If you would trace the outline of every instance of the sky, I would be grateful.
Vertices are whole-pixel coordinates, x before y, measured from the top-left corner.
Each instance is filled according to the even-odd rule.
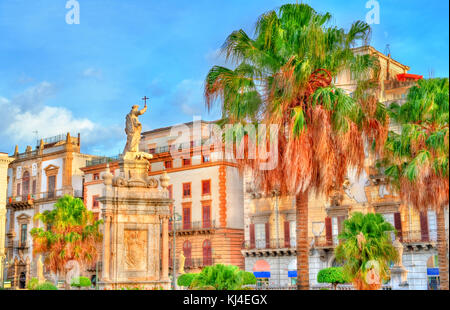
[[[251,35],[259,15],[289,2],[277,0],[163,0],[78,0],[80,8],[80,24],[66,24],[66,14],[71,10],[66,8],[67,0],[0,0],[0,152],[13,153],[16,143],[22,153],[28,144],[35,147],[37,139],[58,135],[69,131],[73,134],[81,133],[82,152],[97,155],[116,155],[122,151],[126,140],[124,130],[125,117],[133,104],[142,104],[141,97],[149,97],[149,111],[140,117],[144,131],[191,121],[194,115],[200,115],[205,120],[214,120],[220,117],[219,107],[207,112],[203,97],[203,81],[209,69],[215,64],[226,65],[219,48],[233,30],[243,29]],[[411,73],[437,77],[449,77],[449,1],[433,0],[426,1],[418,0],[310,0],[306,2],[319,12],[330,12],[333,16],[333,24],[347,29],[355,20],[364,20],[371,9],[370,1],[379,3],[380,15],[379,24],[372,24],[372,40],[370,44],[383,53],[388,43],[393,59],[411,67]]]

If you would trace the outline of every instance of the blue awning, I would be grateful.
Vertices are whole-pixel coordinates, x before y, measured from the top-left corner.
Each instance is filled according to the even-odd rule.
[[[297,278],[297,271],[288,271],[288,277],[291,278]]]
[[[427,275],[430,276],[439,276],[439,268],[428,268],[427,271]]]
[[[271,273],[269,272],[253,272],[256,278],[269,278],[271,277]]]

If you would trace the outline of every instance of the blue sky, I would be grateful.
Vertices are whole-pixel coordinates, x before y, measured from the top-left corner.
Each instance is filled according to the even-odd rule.
[[[217,109],[207,113],[202,96],[203,80],[209,68],[215,64],[224,64],[217,52],[229,33],[241,28],[253,34],[253,25],[259,15],[289,1],[271,0],[167,0],[163,1],[143,0],[80,0],[80,25],[68,25],[65,21],[67,0],[0,0],[0,151],[12,153],[16,143],[23,152],[28,144],[35,146],[36,137],[52,136],[69,131],[82,134],[83,152],[99,155],[113,155],[122,151],[124,144],[124,117],[133,104],[139,104],[144,95],[151,98],[149,112],[141,117],[145,130],[191,121],[194,114],[209,120],[215,119],[220,115]],[[388,43],[393,58],[411,67],[411,72],[426,76],[449,77],[449,10],[447,1],[391,0],[377,0],[380,4],[380,24],[372,25],[373,31],[371,45],[383,52]],[[331,11],[336,25],[346,28],[355,20],[364,19],[368,11],[365,0],[311,0],[306,2],[320,12]]]

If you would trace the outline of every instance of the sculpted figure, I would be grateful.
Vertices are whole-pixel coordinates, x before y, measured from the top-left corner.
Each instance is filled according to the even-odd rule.
[[[138,105],[134,105],[131,110],[129,114],[127,114],[126,119],[126,126],[125,131],[127,135],[127,143],[124,150],[123,154],[126,154],[128,152],[132,152],[136,153],[139,152],[139,145],[141,137],[142,125],[138,119],[139,116],[144,114],[147,110],[147,103],[141,111]]]

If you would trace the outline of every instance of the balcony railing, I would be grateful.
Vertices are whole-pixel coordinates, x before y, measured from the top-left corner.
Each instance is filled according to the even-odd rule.
[[[294,248],[296,247],[296,243],[295,238],[287,239],[281,238],[283,239],[272,239],[268,240],[264,239],[257,239],[253,242],[254,241],[245,241],[243,245],[243,249],[249,250],[264,249],[277,249],[290,248]]]
[[[202,267],[215,265],[217,261],[215,258],[209,257],[200,257],[192,258],[186,257],[185,260],[184,267],[187,268],[202,268]],[[173,270],[173,262],[171,257],[170,256],[169,263],[169,268]],[[179,259],[175,259],[175,263],[177,270],[179,267]]]
[[[65,195],[70,195],[76,198],[82,198],[83,196],[82,190],[66,190],[60,189],[53,191],[43,192],[36,194],[30,194],[26,195],[9,197],[8,201],[10,202],[8,203],[20,202],[24,202],[42,199],[52,199],[59,198]]]
[[[186,231],[193,231],[209,229],[213,229],[217,228],[215,220],[211,220],[209,221],[204,221],[184,222],[176,222],[175,224],[175,228],[177,232]],[[169,222],[169,231],[173,231],[173,224]]]
[[[106,157],[107,156],[95,158],[91,160],[86,161],[86,167],[89,167],[107,163],[119,161],[121,155],[116,155],[118,156]]]
[[[16,240],[13,243],[14,250],[15,249],[21,250],[25,250],[29,249],[30,245],[30,241],[28,240],[24,241]]]

